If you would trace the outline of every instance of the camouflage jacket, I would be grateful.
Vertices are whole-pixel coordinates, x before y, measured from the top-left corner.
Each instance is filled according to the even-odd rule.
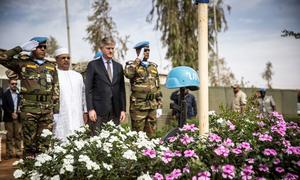
[[[13,57],[21,52],[21,47],[17,47],[10,50],[0,52],[0,64],[17,73],[20,79],[21,83],[21,88],[20,93],[22,98],[21,101],[21,111],[25,112],[42,113],[50,113],[48,112],[59,113],[59,87],[57,71],[54,63],[47,61],[40,65],[34,62],[32,58],[28,56],[23,56]]]
[[[155,63],[149,62],[149,65],[146,67],[142,66],[139,59],[136,60],[127,62],[124,71],[125,77],[126,77],[130,80],[131,88],[132,93],[130,99],[130,109],[138,109],[142,110],[162,108],[162,93],[160,89],[159,75],[158,73],[157,66]]]

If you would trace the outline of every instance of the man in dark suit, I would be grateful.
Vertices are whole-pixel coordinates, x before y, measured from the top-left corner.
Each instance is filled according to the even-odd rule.
[[[125,120],[126,103],[125,90],[125,86],[122,65],[112,59],[114,54],[115,42],[112,38],[105,38],[101,40],[100,48],[103,54],[102,56],[90,62],[89,63],[87,68],[86,85],[86,94],[87,108],[89,112],[90,126],[91,126],[92,134],[95,135],[96,128],[101,128],[102,124],[106,123],[111,120],[117,125],[119,125],[121,120],[121,122]]]
[[[13,79],[9,79],[9,88],[4,92],[3,97],[3,104],[2,108],[4,112],[4,116],[3,118],[5,123],[5,127],[7,131],[6,148],[6,158],[9,159],[13,157],[13,141],[15,141],[16,155],[19,159],[22,154],[21,144],[22,138],[21,132],[22,128],[22,126],[20,120],[19,113],[20,95],[17,89],[17,81]]]

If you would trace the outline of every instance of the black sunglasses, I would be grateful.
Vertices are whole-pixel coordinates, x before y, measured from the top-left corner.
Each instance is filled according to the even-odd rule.
[[[17,85],[17,83],[9,83],[12,85]]]
[[[144,49],[144,52],[150,52],[150,49]]]
[[[61,57],[61,59],[66,59],[70,60],[70,56],[63,56],[65,57]]]
[[[37,48],[41,49],[42,48],[47,49],[47,46],[45,45],[40,45],[35,48]]]

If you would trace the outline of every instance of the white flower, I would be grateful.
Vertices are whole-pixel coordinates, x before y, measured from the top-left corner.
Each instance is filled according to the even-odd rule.
[[[43,129],[41,136],[42,137],[52,136],[52,132],[48,129]]]
[[[91,179],[93,177],[92,173],[91,175],[87,176],[88,179]]]
[[[111,126],[116,126],[114,122],[113,121],[109,121],[107,124]]]
[[[216,115],[215,111],[209,111],[208,114],[210,116],[215,116]]]
[[[66,150],[60,146],[54,146],[54,150],[52,150],[56,153],[61,153],[65,154],[66,152]]]
[[[58,175],[56,175],[50,178],[52,179],[49,180],[60,180],[60,176]]]
[[[104,143],[103,146],[103,150],[108,153],[110,153],[111,150],[113,146],[111,143]]]
[[[225,124],[226,120],[222,118],[218,118],[220,119],[217,119],[217,123],[221,124]]]
[[[143,174],[136,179],[138,180],[152,180],[151,176],[148,174],[148,171],[147,174]]]
[[[105,169],[110,170],[111,170],[113,166],[103,162],[102,164]]]
[[[127,136],[132,137],[138,134],[137,133],[136,131],[129,131],[127,134]]]
[[[16,178],[16,179],[21,177],[25,174],[22,170],[18,169],[16,170],[15,170],[13,174],[14,178]]]
[[[116,141],[117,142],[119,142],[120,141],[118,137],[116,136],[111,136],[109,140],[110,143],[112,143]]]
[[[19,164],[23,164],[24,160],[23,162],[23,159],[21,159],[19,160],[14,162],[12,165],[15,166]]]
[[[41,166],[42,166],[42,164],[48,161],[52,160],[52,157],[47,154],[43,153],[41,154],[39,154],[36,158],[35,157],[36,161],[34,165],[38,167]]]
[[[78,140],[74,141],[74,143],[76,147],[77,150],[81,150],[85,145],[87,143],[81,140],[77,141]]]
[[[64,165],[65,170],[71,172],[73,172],[74,167],[72,166],[74,165],[68,164],[65,166]]]
[[[31,173],[30,180],[40,180],[41,174],[40,174],[36,171],[34,171]]]
[[[122,156],[127,159],[132,160],[137,160],[136,153],[135,152],[131,150],[127,150],[127,152],[126,150]]]
[[[127,136],[123,134],[120,133],[119,135],[122,141],[123,141],[127,139]]]
[[[105,139],[109,137],[110,136],[110,132],[105,130],[102,130],[100,134],[99,135],[101,139]]]
[[[77,132],[84,133],[86,130],[85,126],[84,126],[80,127],[80,128],[76,130]]]

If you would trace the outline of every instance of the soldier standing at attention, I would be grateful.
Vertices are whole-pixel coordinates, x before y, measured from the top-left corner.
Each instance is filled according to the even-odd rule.
[[[149,137],[154,137],[157,125],[157,118],[161,117],[162,111],[162,94],[160,90],[159,76],[156,64],[148,61],[149,57],[150,50],[149,46],[149,42],[145,41],[138,43],[135,47],[138,57],[133,61],[127,62],[124,72],[125,76],[130,80],[131,88],[132,92],[130,98],[130,110],[131,122],[132,130],[139,131],[145,131]],[[143,59],[139,58],[141,51],[143,54]]]
[[[52,131],[53,121],[53,113],[58,113],[59,109],[59,89],[58,78],[55,64],[44,59],[46,54],[46,47],[47,37],[35,37],[21,47],[18,46],[10,50],[0,53],[0,64],[14,71],[19,77],[21,81],[21,88],[20,92],[21,96],[21,114],[20,116],[23,127],[24,151],[24,156],[34,156],[49,146],[40,140],[40,136],[43,130],[46,129]],[[30,56],[18,56],[16,59],[15,55],[19,54],[22,51],[27,51],[31,52]]]

